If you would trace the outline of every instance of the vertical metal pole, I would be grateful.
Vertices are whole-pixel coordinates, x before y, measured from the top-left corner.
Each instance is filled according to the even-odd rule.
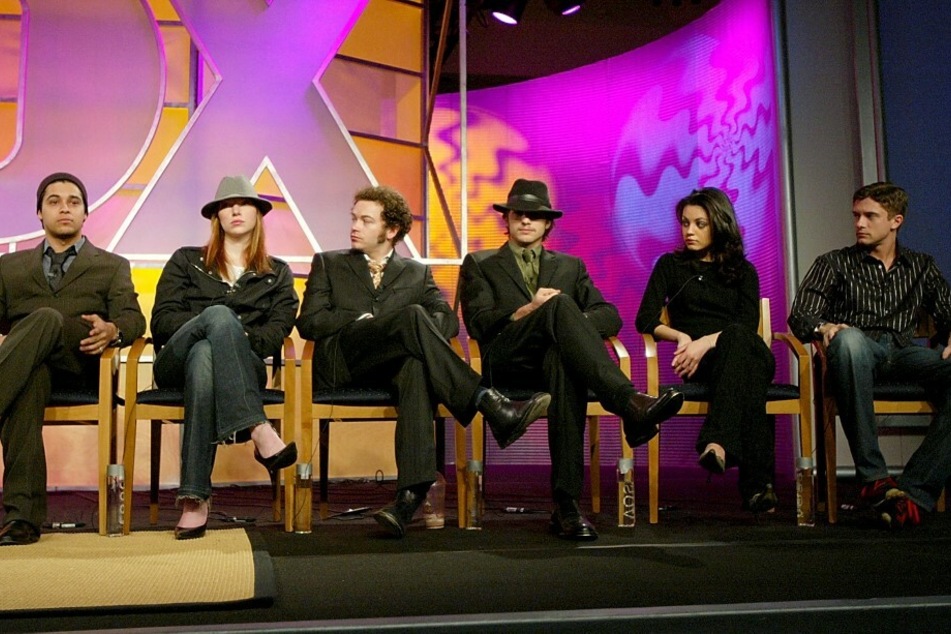
[[[460,127],[460,208],[461,221],[460,244],[460,259],[468,253],[468,162],[467,148],[468,144],[467,133],[467,0],[459,0],[459,105]]]

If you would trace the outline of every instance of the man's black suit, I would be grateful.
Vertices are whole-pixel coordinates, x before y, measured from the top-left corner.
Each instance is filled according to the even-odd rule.
[[[432,483],[436,468],[435,444],[432,427],[435,403],[443,402],[461,424],[468,424],[475,412],[475,395],[481,379],[449,346],[448,339],[458,333],[458,319],[441,295],[428,266],[393,253],[385,269],[379,290],[374,288],[365,255],[356,249],[315,254],[307,283],[297,327],[302,337],[315,341],[315,387],[338,387],[350,384],[381,384],[393,386],[399,411],[396,428],[396,458],[399,489]]]
[[[484,359],[483,375],[487,385],[525,386],[550,392],[552,397],[548,412],[553,494],[556,500],[579,499],[583,482],[584,432],[588,388],[592,389],[607,410],[619,412],[634,391],[630,382],[612,361],[605,350],[603,338],[618,334],[622,323],[616,307],[605,300],[591,280],[582,261],[576,257],[542,249],[539,262],[538,288],[556,288],[561,292],[521,319],[512,321],[513,314],[532,299],[511,248],[506,243],[501,248],[477,252],[466,257],[461,268],[460,291],[463,316],[468,334],[479,341]]]

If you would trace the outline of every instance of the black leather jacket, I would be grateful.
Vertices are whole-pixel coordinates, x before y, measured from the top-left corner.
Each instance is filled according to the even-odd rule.
[[[222,304],[232,309],[243,324],[253,350],[262,358],[280,354],[283,338],[289,335],[294,325],[299,303],[293,284],[293,276],[289,266],[282,260],[270,258],[272,272],[262,274],[247,270],[233,287],[221,279],[218,273],[207,268],[203,260],[204,247],[182,247],[173,254],[164,268],[158,283],[150,325],[152,336],[157,349],[164,345],[181,326],[209,306]]]

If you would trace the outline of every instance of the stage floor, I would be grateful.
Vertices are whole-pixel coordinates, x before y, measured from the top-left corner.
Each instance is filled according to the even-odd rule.
[[[547,533],[549,507],[538,481],[491,484],[483,531],[465,531],[452,527],[452,509],[444,530],[427,530],[418,520],[403,541],[384,536],[365,511],[316,522],[310,535],[287,534],[271,520],[267,491],[262,487],[216,488],[212,529],[236,526],[229,518],[238,518],[264,545],[273,561],[278,593],[274,603],[241,609],[107,613],[58,613],[0,619],[5,632],[102,629],[184,631],[207,629],[253,631],[506,631],[630,631],[633,626],[656,631],[817,631],[835,626],[850,631],[907,631],[914,626],[945,629],[951,614],[951,514],[930,514],[923,526],[897,534],[879,530],[866,512],[843,509],[838,526],[796,527],[788,484],[780,487],[781,508],[775,513],[757,517],[741,512],[729,478],[707,480],[699,471],[689,470],[681,477],[667,475],[665,493],[668,503],[657,526],[646,524],[646,508],[641,508],[635,529],[618,529],[610,490],[605,491],[606,508],[594,519],[602,537],[585,545],[562,541]],[[331,491],[334,511],[380,506],[392,497],[393,483],[336,482]],[[95,510],[93,493],[53,493],[50,519],[69,522]],[[163,492],[159,530],[170,531],[177,518],[172,492]],[[148,530],[145,496],[136,493],[135,529]],[[851,499],[851,487],[842,486],[842,500]],[[504,512],[509,505],[525,509],[523,513]]]

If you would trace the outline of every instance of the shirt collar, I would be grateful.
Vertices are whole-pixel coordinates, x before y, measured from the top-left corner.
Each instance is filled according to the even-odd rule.
[[[385,265],[394,253],[393,248],[378,262]],[[365,258],[368,262],[372,260],[369,255],[363,252]]]
[[[81,236],[79,240],[71,246],[75,251],[76,254],[78,254],[82,247],[86,242],[85,236]],[[47,250],[51,246],[47,238],[44,238],[42,246],[42,252],[45,254]]]

